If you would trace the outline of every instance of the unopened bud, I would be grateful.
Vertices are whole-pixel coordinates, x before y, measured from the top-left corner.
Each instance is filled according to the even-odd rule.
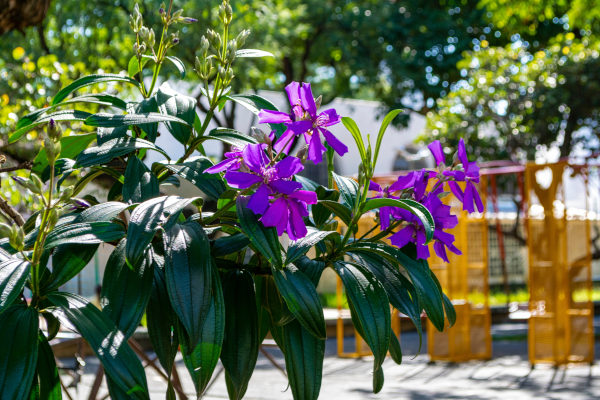
[[[359,164],[358,173],[358,182],[361,183],[364,181],[365,177],[365,168],[362,162]]]
[[[230,40],[227,45],[226,60],[228,63],[232,63],[236,57],[237,45],[235,40]]]
[[[64,188],[61,193],[59,201],[63,203],[65,203],[69,202],[74,191],[74,187],[73,186],[69,186],[69,187]]]
[[[15,225],[11,226],[11,231],[9,235],[9,243],[12,247],[18,251],[22,251],[24,247],[24,233],[22,229],[23,228],[18,227]]]
[[[226,70],[221,66],[219,66],[218,69],[218,75],[220,79],[225,80],[226,72]]]
[[[200,52],[203,53],[204,56],[208,50],[208,49],[210,46],[210,44],[207,38],[203,35],[201,38],[200,43]]]
[[[302,161],[300,162],[305,162],[307,158],[308,152],[308,145],[305,145],[301,148],[300,148],[296,154],[296,157],[300,159]]]
[[[36,193],[41,194],[43,191],[43,183],[39,177],[36,174],[32,173],[31,172],[30,178],[32,182],[36,189]]]
[[[48,213],[47,224],[49,230],[53,229],[56,224],[57,223],[59,218],[59,214],[56,208],[51,208]]]
[[[233,14],[232,8],[231,7],[228,1],[223,1],[223,2],[219,8],[219,18],[226,24],[230,24],[232,20]]]
[[[250,34],[250,30],[246,29],[242,31],[241,31],[236,38],[236,43],[238,48],[242,48],[244,45],[246,41],[246,40]]]
[[[317,109],[319,109],[321,107],[322,101],[322,95],[319,96],[319,97],[315,99],[315,104]]]
[[[188,17],[183,17],[179,18],[178,22],[180,22],[184,24],[190,24],[194,23],[198,21],[196,18]]]
[[[170,42],[172,46],[174,46],[178,44],[180,40],[178,34],[179,36],[179,32],[174,32],[176,33],[172,33],[171,36]]]
[[[223,79],[226,85],[229,85],[235,76],[233,72],[233,69],[229,68],[226,71],[224,79]]]
[[[49,124],[48,122],[47,134],[51,139],[55,140],[55,141],[60,139],[62,135],[62,132],[59,125],[56,123],[54,119],[50,119]]]
[[[40,195],[42,194],[42,190],[31,180],[26,179],[18,176],[13,176],[12,179],[18,184],[33,193]],[[32,176],[34,176],[33,173]]]
[[[53,164],[57,157],[60,152],[60,142],[55,143],[49,138],[45,138],[44,140],[44,144],[45,150],[49,164]]]
[[[269,136],[263,131],[262,130],[252,126],[251,131],[252,131],[251,136],[256,139],[257,142],[260,143],[270,144],[271,140]]]
[[[221,39],[220,34],[211,29],[207,30],[207,36],[211,46],[216,50],[218,51],[221,47]]]

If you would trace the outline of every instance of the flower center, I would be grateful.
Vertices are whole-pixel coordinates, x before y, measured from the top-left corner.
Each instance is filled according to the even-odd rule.
[[[275,167],[268,167],[266,168],[262,168],[261,171],[262,176],[263,174],[264,179],[264,183],[269,183],[277,178],[277,171]]]
[[[321,113],[317,118],[314,123],[314,127],[322,126],[323,125],[329,122],[330,119],[328,115],[324,113]]]

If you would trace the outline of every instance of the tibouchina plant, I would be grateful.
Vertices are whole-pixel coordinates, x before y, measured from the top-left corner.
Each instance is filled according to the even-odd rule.
[[[183,77],[185,65],[167,52],[180,41],[175,26],[195,21],[169,6],[159,8],[163,25],[159,37],[146,25],[137,5],[130,20],[135,37],[134,53],[127,67],[129,75],[103,74],[82,77],[59,91],[48,106],[22,117],[9,140],[14,143],[31,130],[43,131],[43,148],[33,162],[30,178],[16,180],[39,200],[40,211],[0,227],[0,394],[6,399],[61,398],[60,380],[49,341],[62,329],[76,330],[89,344],[103,365],[111,396],[115,399],[149,399],[148,385],[143,366],[128,343],[144,316],[152,347],[169,381],[179,350],[200,398],[221,359],[230,399],[243,398],[253,372],[261,343],[269,333],[283,352],[291,391],[295,399],[317,399],[321,385],[326,332],[323,310],[315,288],[325,268],[333,269],[343,281],[355,327],[373,352],[373,392],[381,390],[384,379],[382,364],[389,351],[395,362],[401,362],[401,347],[390,326],[390,304],[412,319],[420,334],[422,310],[439,330],[456,318],[451,304],[427,264],[429,245],[445,260],[447,250],[460,254],[449,231],[458,223],[449,206],[440,199],[450,190],[468,211],[484,210],[475,186],[479,178],[476,164],[468,160],[462,141],[454,163],[447,165],[439,141],[430,145],[437,167],[408,173],[386,188],[371,181],[385,130],[399,111],[392,111],[384,119],[372,148],[352,119],[340,116],[333,108],[322,110],[308,83],[293,82],[286,87],[290,112],[282,112],[258,95],[231,94],[230,81],[244,72],[234,69],[237,58],[269,56],[265,51],[242,48],[250,32],[231,33],[232,8],[226,0],[219,7],[222,34],[209,29],[199,44],[195,66],[208,112],[196,114],[196,99],[179,93],[160,80],[160,68],[177,68]],[[77,276],[101,246],[112,251],[105,267],[99,309],[83,297],[60,290],[63,285]],[[228,102],[236,102],[258,115],[260,126],[251,135],[225,128],[208,129],[212,116]],[[357,180],[334,174],[334,155],[343,156],[349,149],[329,128],[341,122],[351,133],[361,157]],[[113,81],[132,87],[126,100],[112,93],[76,94],[80,89]],[[306,162],[327,164],[329,180],[326,187],[300,176]],[[163,193],[180,179],[193,183],[204,195],[192,199]],[[175,160],[155,143],[159,130],[184,146],[183,156]],[[214,139],[231,147],[222,161],[215,164],[204,153],[203,143]],[[114,183],[101,199],[85,193],[86,185],[101,177]],[[73,122],[98,128],[94,133],[62,133],[59,123]],[[162,154],[166,160],[148,165],[142,161],[148,150]],[[373,229],[362,236],[357,234],[361,217],[373,222]],[[76,108],[92,102],[105,110],[93,114]],[[173,398],[176,385],[169,383],[166,396]]]

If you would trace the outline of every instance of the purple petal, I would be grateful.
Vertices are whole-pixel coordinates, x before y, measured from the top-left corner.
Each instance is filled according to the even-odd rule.
[[[450,188],[451,191],[454,195],[461,203],[464,202],[464,195],[462,190],[458,184],[458,183],[449,180],[448,184]]]
[[[205,170],[204,169],[204,173],[212,174],[222,172],[229,169],[234,170],[238,169],[241,162],[237,159],[226,159]]]
[[[288,224],[288,212],[287,203],[285,199],[279,198],[271,205],[260,219],[265,227],[276,227],[278,235],[282,235],[286,228]]]
[[[391,207],[384,206],[379,209],[380,227],[382,231],[387,229],[390,225]]]
[[[269,110],[261,109],[258,115],[259,119],[259,123],[288,123],[292,122],[290,115],[284,112]]]
[[[399,248],[403,247],[410,242],[414,241],[414,237],[415,229],[414,225],[409,225],[390,236],[389,239],[391,243]]]
[[[326,127],[337,124],[341,121],[341,117],[340,116],[335,109],[327,109],[320,113],[318,119],[318,125],[322,127]]]
[[[477,207],[477,208],[480,213],[484,211],[484,206],[478,191],[477,188],[474,183],[470,182],[467,183],[468,186],[472,186],[473,190],[473,198]]]
[[[308,151],[307,159],[311,161],[315,164],[318,164],[322,162],[322,155],[326,150],[321,141],[320,134],[319,136],[318,130],[314,130],[312,136],[310,137],[310,141]]]
[[[317,196],[315,192],[304,190],[298,190],[287,196],[289,197],[308,204],[316,204],[317,202]]]
[[[300,120],[287,124],[288,129],[291,130],[297,135],[303,134],[313,128],[313,124],[312,121],[308,120]]]
[[[324,137],[327,143],[341,156],[348,152],[348,147],[344,144],[332,134],[329,130],[325,129],[320,129],[320,130]]]
[[[300,93],[300,83],[298,82],[292,82],[286,86],[285,90],[287,94],[289,102],[292,107],[297,105],[301,103],[299,91]]]
[[[474,162],[470,162],[466,168],[465,169],[465,173],[468,178],[472,181],[477,182],[479,182],[479,169],[478,165]]]
[[[464,193],[463,206],[463,210],[464,210],[470,213],[474,212],[474,204],[473,206],[474,198],[474,193],[473,186],[467,183]]]
[[[267,156],[264,151],[265,144],[250,144],[246,146],[243,152],[243,158],[246,165],[253,171],[257,173],[261,173],[264,167],[269,164],[269,160]]]
[[[464,140],[462,138],[459,140],[458,149],[458,157],[462,164],[465,169],[467,168],[469,163],[466,151]]]
[[[430,253],[428,245],[426,245],[426,236],[423,230],[418,230],[416,234],[417,238],[416,248],[417,252],[417,258],[420,259],[428,259],[430,255]]]
[[[449,260],[447,256],[445,246],[440,242],[436,241],[433,246],[435,252],[437,256],[447,263],[449,263]]]
[[[279,178],[288,178],[296,174],[304,169],[304,167],[299,158],[290,156],[283,159],[276,164],[275,165]]]
[[[294,137],[297,135],[291,129],[287,129],[282,135],[275,143],[273,147],[275,151],[279,153],[283,152],[284,154],[288,154],[290,149],[294,142]]]
[[[236,171],[227,171],[224,177],[229,185],[234,188],[241,189],[246,189],[263,180],[260,176],[248,173]]]
[[[269,190],[267,186],[263,184],[256,191],[250,198],[247,207],[251,210],[256,214],[260,215],[264,214],[267,209],[269,205]]]
[[[269,185],[275,192],[287,195],[292,193],[303,186],[298,182],[286,180],[275,180],[271,182],[270,181]]]
[[[450,171],[452,170],[445,170],[447,171],[443,171],[443,175],[446,176],[451,177],[456,181],[464,181],[465,179],[465,173],[462,171],[456,170]]]
[[[439,140],[434,141],[428,145],[428,147],[433,155],[437,166],[441,164],[445,164],[445,159],[443,151],[441,144]]]
[[[288,229],[288,235],[292,240],[296,240],[305,237],[307,233],[307,229],[302,216],[304,211],[301,206],[294,201],[289,201],[288,203],[290,215],[289,222],[291,229],[292,230]]]
[[[369,190],[378,192],[382,192],[382,187],[377,183],[371,180],[369,184]]]
[[[413,186],[415,181],[416,176],[415,172],[411,172],[407,174],[408,175],[398,177],[397,181],[390,186],[389,189],[390,192],[394,192],[400,190],[406,189]]]
[[[304,110],[308,112],[313,119],[315,119],[317,110],[316,106],[312,92],[310,83],[303,83],[299,90],[301,99],[301,103]]]

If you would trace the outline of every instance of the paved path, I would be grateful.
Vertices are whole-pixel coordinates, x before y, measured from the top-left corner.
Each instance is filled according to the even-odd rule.
[[[555,399],[581,400],[600,399],[600,366],[580,365],[557,369],[547,366],[539,366],[532,370],[527,359],[527,343],[521,340],[495,340],[493,344],[494,358],[489,361],[458,364],[440,363],[429,364],[424,341],[422,354],[415,356],[418,345],[416,333],[402,333],[402,345],[405,356],[402,365],[398,366],[389,359],[384,363],[385,383],[383,390],[378,394],[371,393],[371,377],[372,359],[368,357],[361,359],[340,359],[335,356],[335,343],[334,339],[328,339],[320,399],[338,399],[342,400],[361,399],[427,400],[440,399],[498,399],[502,400]],[[285,378],[264,356],[260,354],[257,367],[250,382],[245,399],[293,399]],[[88,358],[77,399],[87,399],[98,363],[95,358]],[[164,399],[166,384],[152,371],[148,371],[148,378],[152,399]],[[222,373],[204,397],[208,400],[228,398]],[[527,329],[525,324],[494,325],[494,336],[513,334],[513,339]],[[177,365],[187,394],[194,398],[193,386],[182,361],[178,358]],[[269,349],[270,353],[283,365],[283,357],[277,349]],[[596,360],[600,360],[600,342],[596,341]],[[103,385],[99,398],[107,392]]]

